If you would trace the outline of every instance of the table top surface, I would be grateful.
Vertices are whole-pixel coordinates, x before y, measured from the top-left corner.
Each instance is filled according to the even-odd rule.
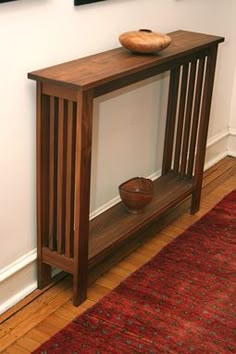
[[[185,56],[193,54],[198,51],[217,44],[224,41],[224,37],[179,30],[168,34],[172,39],[172,43],[164,50],[154,54],[134,54],[122,47],[117,48],[93,55],[71,61],[32,72],[28,74],[28,78],[39,81],[44,81],[76,88],[85,89],[94,88],[125,76],[134,74],[139,71],[148,69],[156,66],[161,65]]]

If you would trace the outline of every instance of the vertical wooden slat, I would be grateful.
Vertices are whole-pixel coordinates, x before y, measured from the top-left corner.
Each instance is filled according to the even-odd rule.
[[[55,198],[54,194],[55,190],[55,98],[52,96],[50,96],[50,102],[49,133],[49,246],[50,250],[54,250],[55,248]]]
[[[64,155],[63,157],[64,147],[64,100],[61,98],[59,98],[58,109],[58,135],[57,158],[57,251],[59,254],[63,253],[63,198],[63,163]]]
[[[193,121],[191,133],[189,155],[188,165],[187,172],[187,177],[192,177],[193,171],[195,152],[195,148],[197,136],[198,127],[199,119],[199,114],[201,105],[202,91],[204,73],[205,61],[205,56],[204,56],[199,59],[197,78],[196,91],[193,116]]]
[[[175,154],[174,159],[174,172],[178,173],[179,172],[179,168],[180,154],[182,141],[183,127],[185,110],[186,102],[187,88],[188,76],[188,72],[189,68],[188,64],[184,64],[186,65],[183,65],[182,75],[181,84],[181,88],[180,99],[178,117],[178,124],[176,138]]]
[[[89,214],[90,192],[91,160],[92,127],[93,94],[92,90],[83,92],[78,92],[76,126],[76,150],[75,181],[75,200],[74,223],[74,263],[73,286],[73,301],[74,305],[78,305],[86,299],[87,292],[88,272],[88,247],[89,225]]]
[[[76,165],[76,137],[77,111],[78,109],[77,102],[73,102],[73,119],[72,140],[72,182],[71,195],[73,196],[71,202],[71,252],[71,257],[74,257],[74,249],[75,241],[74,243],[75,227],[75,219],[74,215],[75,209],[75,199],[76,177],[75,173]]]
[[[178,98],[179,79],[180,73],[180,66],[171,70],[170,77],[168,104],[167,114],[166,127],[163,158],[162,171],[162,175],[166,174],[171,168],[172,157],[174,138],[174,131],[176,118],[176,114]]]
[[[72,192],[72,167],[73,161],[72,163],[73,153],[73,102],[68,100],[67,115],[67,135],[66,144],[67,142],[66,151],[66,191],[65,204],[66,202],[65,211],[65,255],[70,258],[72,251],[72,235],[73,231],[71,225],[72,227],[72,205],[73,205],[72,201],[73,197]]]
[[[191,213],[193,214],[199,210],[201,193],[202,181],[204,165],[206,146],[207,135],[209,120],[211,105],[213,88],[216,63],[217,54],[218,46],[216,45],[211,48],[209,48],[207,60],[206,69],[204,88],[202,104],[200,117],[199,128],[199,132],[197,146],[196,158],[195,173],[195,188],[192,195]]]
[[[196,72],[196,68],[197,60],[194,60],[191,64],[190,74],[188,88],[187,106],[186,111],[184,129],[184,133],[182,150],[181,165],[181,177],[185,176],[186,172],[186,167],[188,155],[188,151],[189,139],[192,114],[192,112],[193,101],[195,82]]]
[[[36,171],[37,197],[37,263],[38,283],[38,287],[42,288],[50,283],[51,279],[51,266],[47,265],[42,262],[42,247],[48,244],[48,173],[48,124],[49,112],[48,101],[46,97],[42,95],[42,84],[37,81],[37,101],[36,124],[36,164],[37,162]]]

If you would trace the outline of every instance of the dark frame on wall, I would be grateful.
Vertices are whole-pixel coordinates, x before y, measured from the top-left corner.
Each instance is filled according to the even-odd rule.
[[[87,4],[92,3],[103,1],[106,1],[104,0],[74,0],[74,4],[75,6]],[[10,2],[13,1],[17,1],[15,0],[0,0],[0,3]]]
[[[13,1],[17,1],[15,0],[0,0],[0,3],[3,3]]]
[[[92,3],[103,1],[105,0],[74,0],[74,4],[75,6],[87,4]]]

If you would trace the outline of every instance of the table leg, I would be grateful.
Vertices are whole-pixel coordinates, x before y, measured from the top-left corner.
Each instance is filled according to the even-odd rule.
[[[75,201],[74,224],[74,261],[73,284],[73,301],[74,305],[78,305],[86,299],[88,278],[88,248],[89,226],[89,214],[90,192],[91,159],[92,127],[93,96],[91,91],[78,92],[77,106],[76,129],[75,182]]]
[[[48,152],[49,154],[48,136],[47,136],[49,129],[49,118],[48,105],[45,98],[42,94],[42,87],[41,83],[37,83],[37,131],[36,140],[37,162],[37,171],[36,175],[37,183],[37,236],[37,261],[38,283],[38,287],[42,288],[46,286],[50,283],[51,279],[51,266],[42,262],[42,248],[46,245],[47,241],[48,227],[48,200],[49,196],[48,183]]]
[[[196,154],[196,163],[194,176],[195,180],[195,186],[194,190],[192,194],[191,213],[193,214],[199,211],[201,194],[203,173],[204,169],[205,156],[206,148],[207,136],[209,120],[211,105],[212,96],[214,81],[215,70],[216,64],[217,52],[218,46],[213,46],[215,47],[210,48],[207,57],[207,61],[205,75],[205,79],[203,97],[201,111],[199,131]]]

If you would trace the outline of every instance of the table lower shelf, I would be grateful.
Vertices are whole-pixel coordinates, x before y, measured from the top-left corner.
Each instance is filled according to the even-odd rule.
[[[173,207],[188,197],[192,192],[194,187],[192,179],[183,178],[170,172],[154,181],[154,196],[152,201],[140,214],[130,214],[122,202],[120,202],[108,210],[98,216],[90,222],[89,243],[89,253],[88,264],[90,268],[102,262],[110,254],[130,240],[132,236],[140,234],[144,228],[148,226],[156,219]],[[69,273],[73,274],[74,270],[74,258],[63,255],[51,250],[47,247],[43,247],[42,252],[42,262],[61,269]]]
[[[129,214],[122,202],[117,204],[94,219],[90,223],[89,250],[89,263],[90,265],[98,262],[110,252],[113,248],[117,246],[126,239],[146,226],[152,221],[175,205],[176,205],[192,193],[193,187],[192,179],[184,179],[172,173],[168,173],[154,181],[154,197],[151,203],[139,214]]]

